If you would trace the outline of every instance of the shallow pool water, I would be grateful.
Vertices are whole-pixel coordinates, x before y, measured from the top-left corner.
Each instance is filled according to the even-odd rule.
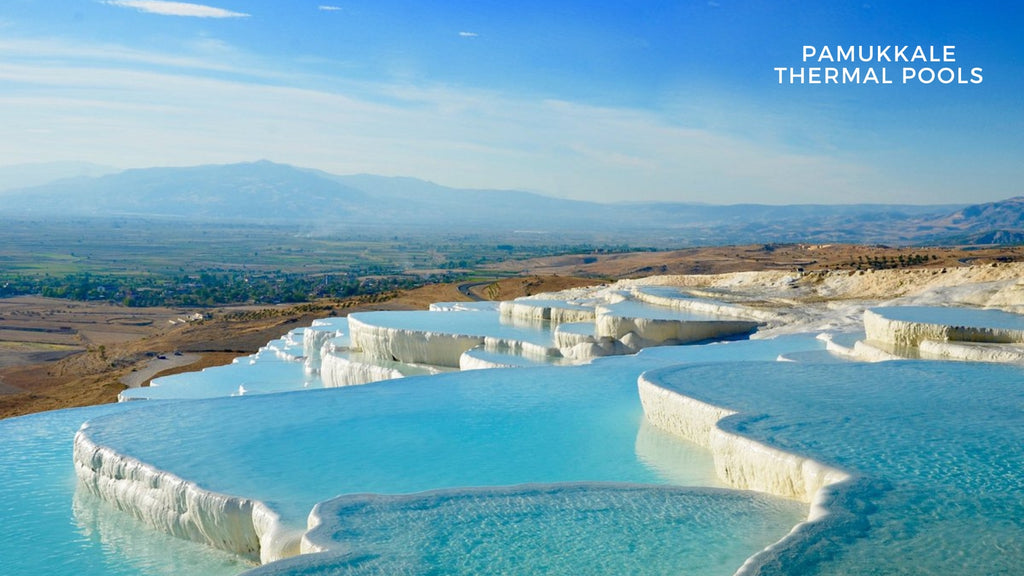
[[[636,457],[635,445],[642,414],[636,396],[636,364],[605,362],[589,366],[479,371],[402,379],[348,388],[165,404],[127,414],[94,419],[90,426],[90,437],[96,442],[193,481],[212,491],[254,498],[271,504],[293,526],[303,525],[313,505],[337,494],[367,492],[395,494],[464,486],[493,486],[534,482],[612,481],[662,484],[668,481]],[[716,484],[708,453],[692,445],[690,485]]]
[[[770,498],[758,494],[719,490],[612,484],[562,484],[440,491],[401,496],[356,495],[337,498],[317,508],[323,523],[308,536],[312,541],[329,549],[328,553],[282,561],[250,572],[251,576],[331,574],[336,575],[391,574],[506,575],[619,574],[662,576],[666,574],[727,575],[744,562],[747,550],[757,550],[778,540],[807,513],[804,506],[794,502]]]
[[[129,415],[93,419],[90,430],[100,440],[214,490],[262,499],[284,515],[291,525],[304,525],[306,513],[318,502],[345,493],[405,494],[430,490],[545,482],[628,482],[650,486],[713,486],[719,483],[711,469],[710,454],[644,423],[635,390],[637,376],[646,369],[678,363],[742,358],[772,360],[784,351],[821,349],[823,344],[809,335],[768,340],[667,348],[646,351],[634,356],[601,359],[588,366],[488,370],[392,381],[353,388],[158,404]],[[746,540],[731,553],[745,557],[757,549]],[[232,379],[229,366],[221,374]]]
[[[1024,331],[1024,316],[999,310],[989,309],[946,307],[912,306],[889,306],[870,309],[888,319],[914,322],[980,328],[989,328],[1019,330]]]
[[[0,506],[15,528],[0,543],[4,574],[236,574],[253,567],[237,557],[156,533],[75,486],[70,437],[88,419],[93,439],[213,490],[263,500],[295,528],[319,502],[325,522],[315,538],[348,543],[324,556],[295,559],[257,569],[254,574],[482,573],[731,574],[745,558],[782,536],[806,513],[806,505],[718,489],[709,453],[645,423],[636,393],[636,377],[648,370],[693,397],[742,411],[722,426],[857,474],[830,501],[845,513],[779,548],[765,573],[836,574],[915,573],[1012,574],[1024,561],[1024,435],[1024,371],[1018,367],[933,362],[825,363],[824,343],[811,335],[649,349],[632,356],[604,358],[583,366],[484,370],[404,379],[327,391],[303,368],[300,330],[231,366],[167,378],[167,396],[181,398],[214,392],[221,398],[131,403],[50,413],[0,422]],[[458,333],[477,325],[489,337],[507,329],[551,335],[551,330],[501,324],[494,310],[448,312],[441,329]],[[650,305],[623,305],[619,311],[653,313]],[[427,319],[412,315],[411,326],[429,327]],[[267,393],[230,397],[239,388]],[[386,323],[410,320],[395,314]]]
[[[663,320],[696,321],[735,320],[735,318],[697,312],[692,312],[665,306],[661,306],[630,300],[609,304],[598,307],[598,314],[609,314],[618,317],[656,319]]]
[[[369,325],[395,329],[423,332],[435,332],[484,337],[490,337],[527,342],[548,347],[553,346],[553,337],[549,324],[537,325],[516,323],[492,311],[475,312],[471,311],[450,312],[432,311],[387,311],[383,312],[361,313],[352,314],[351,317]]]
[[[1024,449],[1024,368],[1007,366],[921,361],[900,361],[871,364],[742,363],[669,368],[647,375],[650,380],[699,400],[740,411],[720,423],[724,428],[855,474],[855,480],[836,491],[835,508],[842,513],[834,524],[778,552],[784,573],[819,574],[1013,574],[1024,564]],[[712,388],[703,384],[713,378],[719,383]]]
[[[254,356],[242,357],[229,365],[155,379],[150,386],[125,390],[119,395],[125,400],[200,398],[206,398],[252,394],[263,394],[308,388],[322,388],[319,378],[305,372],[303,363],[294,357],[301,356],[301,349],[291,348],[288,353],[295,355],[290,357],[272,349],[265,350]]]
[[[127,515],[96,499],[76,497],[76,479],[71,456],[73,436],[83,421],[106,414],[123,413],[141,405],[132,403],[48,412],[0,421],[0,514],[4,527],[0,545],[0,572],[7,576],[65,575],[86,576],[170,576],[183,574],[229,576],[250,568],[250,564],[232,555],[150,530]]]

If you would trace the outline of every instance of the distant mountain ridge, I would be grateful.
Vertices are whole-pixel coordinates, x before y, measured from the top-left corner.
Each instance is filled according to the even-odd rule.
[[[238,164],[128,170],[117,173],[68,179],[0,193],[0,217],[130,217],[236,221],[307,226],[330,232],[353,230],[449,232],[453,234],[519,231],[540,234],[592,237],[637,243],[685,245],[773,242],[941,243],[946,242],[1019,242],[1024,235],[1024,196],[980,205],[713,205],[663,202],[606,204],[553,198],[523,191],[454,189],[417,179],[361,175],[343,176],[266,161]]]
[[[83,177],[96,177],[121,171],[117,168],[84,162],[45,162],[4,166],[0,167],[0,194],[6,191],[42,185],[63,179]]]

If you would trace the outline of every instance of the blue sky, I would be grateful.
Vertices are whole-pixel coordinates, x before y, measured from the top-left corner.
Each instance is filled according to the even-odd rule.
[[[398,1],[212,0],[192,3],[149,0],[3,0],[0,15],[0,164],[82,160],[124,168],[222,163],[267,159],[334,172],[413,176],[451,186],[529,190],[560,197],[606,201],[657,200],[720,203],[984,202],[1024,194],[1024,43],[1020,39],[1024,7],[1017,3],[768,1],[451,1],[440,3]],[[828,66],[802,60],[802,47],[876,45],[955,45],[956,62],[920,65],[981,70],[981,84],[900,83],[901,64],[885,64],[895,81],[889,85],[780,85],[775,67]]]

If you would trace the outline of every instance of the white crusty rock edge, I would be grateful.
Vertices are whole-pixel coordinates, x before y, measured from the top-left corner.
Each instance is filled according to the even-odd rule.
[[[459,367],[459,357],[466,351],[484,343],[485,337],[477,336],[390,328],[368,324],[351,315],[349,321],[351,347],[362,352],[370,359],[390,360],[408,363],[430,364],[438,366]]]
[[[80,486],[152,527],[171,535],[211,546],[265,563],[298,554],[302,531],[284,528],[277,514],[259,501],[226,495],[206,490],[191,482],[95,443],[89,437],[89,426],[86,422],[75,436],[73,454],[76,473]]]
[[[646,418],[656,426],[707,448],[712,452],[717,475],[737,489],[754,490],[810,504],[807,520],[798,525],[784,538],[747,561],[735,574],[742,575],[757,573],[761,564],[778,549],[785,547],[787,542],[810,530],[812,525],[827,522],[834,511],[830,505],[841,485],[849,484],[855,477],[844,471],[824,465],[812,459],[783,451],[722,429],[717,422],[737,412],[697,400],[659,385],[656,373],[643,373],[638,380],[638,391]]]
[[[409,364],[424,364],[456,368],[460,367],[460,358],[466,351],[479,346],[487,350],[519,354],[530,358],[561,357],[561,352],[556,348],[516,340],[493,337],[391,328],[372,325],[350,315],[349,320],[350,335],[352,348],[360,351],[369,359],[398,361]]]
[[[521,298],[510,301],[502,301],[499,305],[500,314],[505,317],[528,322],[548,321],[555,325],[572,322],[593,322],[595,318],[595,313],[593,308],[575,305],[566,302],[564,306],[553,305],[550,301],[526,298]]]
[[[696,298],[661,296],[644,291],[641,284],[631,287],[631,293],[636,300],[660,306],[714,316],[729,316],[744,319],[754,319],[764,321],[778,321],[781,317],[779,313],[774,311],[762,310],[736,304],[732,304]],[[694,291],[696,295],[704,296],[707,294]]]
[[[760,323],[756,321],[742,320],[710,320],[704,321],[640,318],[615,313],[611,308],[598,306],[595,333],[598,338],[608,338],[622,341],[628,345],[633,345],[638,350],[642,347],[670,344],[684,344],[750,333],[756,330]],[[631,333],[636,340],[635,344],[629,342],[625,337]]]
[[[309,374],[315,374],[320,371],[323,349],[332,339],[341,336],[341,332],[338,330],[318,327],[314,322],[313,326],[306,328],[303,332],[303,350],[305,357],[305,371]]]
[[[341,387],[355,385],[359,385],[404,377],[403,373],[396,368],[355,361],[330,353],[326,353],[321,356],[320,367],[320,375],[322,383],[325,388]]]
[[[1024,347],[1018,345],[1008,344],[952,342],[931,340],[922,340],[919,344],[920,355],[924,358],[977,362],[1010,363],[1024,363]]]
[[[864,311],[864,325],[867,339],[902,346],[918,347],[923,340],[991,343],[1024,343],[1024,334],[1023,330],[947,325],[939,323],[915,322],[887,318],[881,313],[870,309]]]

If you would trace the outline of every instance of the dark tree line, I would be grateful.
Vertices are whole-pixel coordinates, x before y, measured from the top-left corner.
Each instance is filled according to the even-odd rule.
[[[343,298],[411,288],[433,281],[446,281],[448,277],[422,277],[396,274],[361,277],[351,273],[310,275],[291,273],[205,270],[196,274],[167,276],[150,274],[137,276],[105,275],[85,273],[60,276],[39,276],[19,275],[0,278],[0,297],[31,295],[86,301],[106,301],[131,306],[212,306],[245,303],[263,304],[307,302],[319,298]]]

